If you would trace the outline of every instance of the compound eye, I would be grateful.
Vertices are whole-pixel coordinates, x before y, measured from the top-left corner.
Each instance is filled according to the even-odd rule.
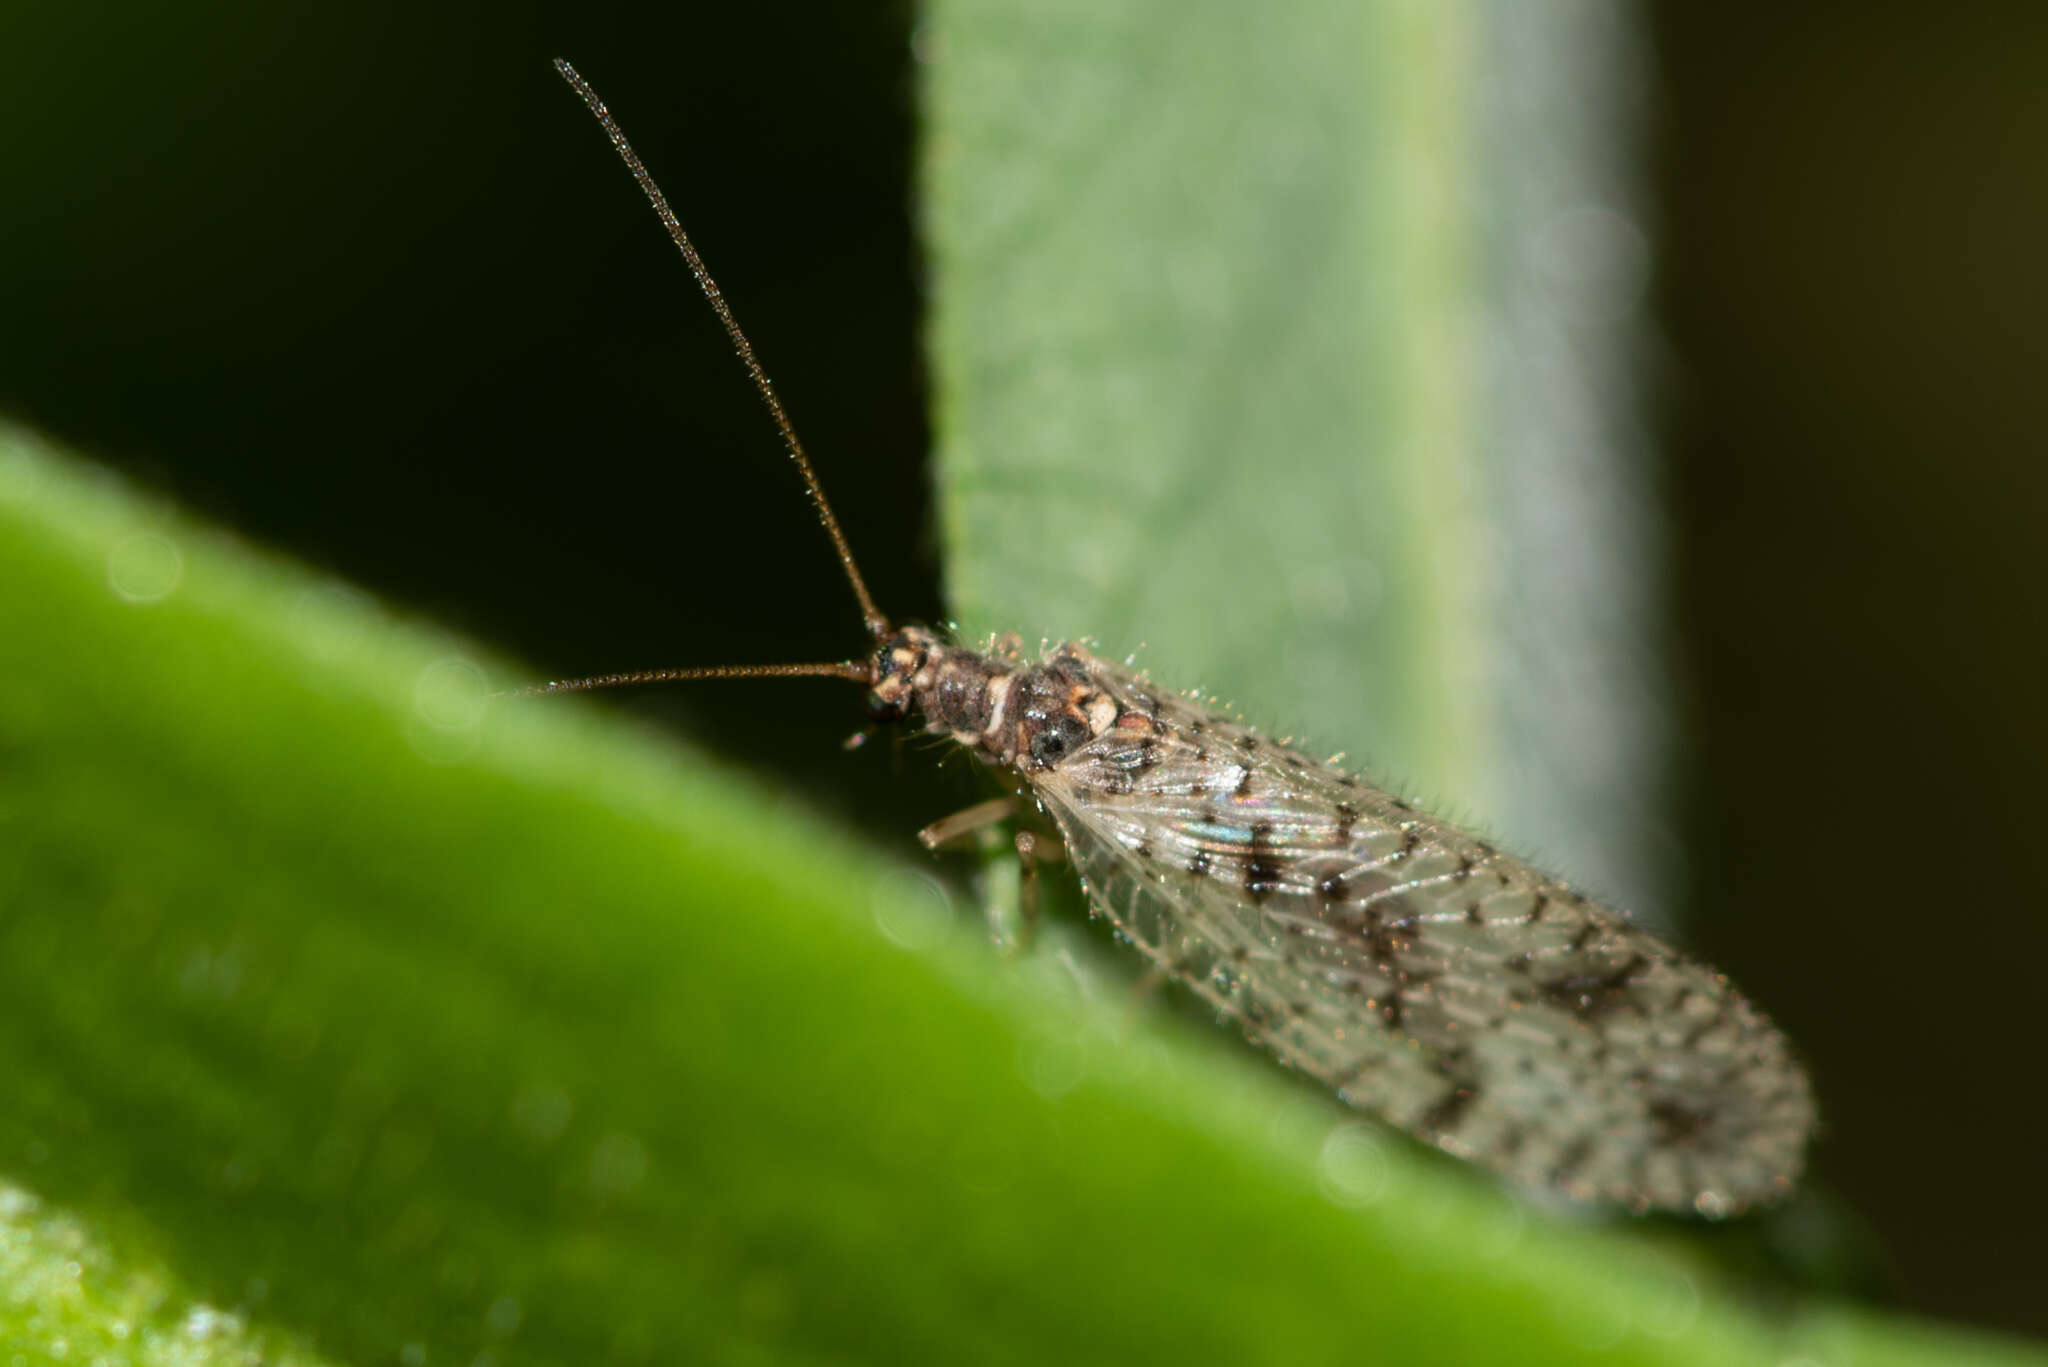
[[[883,724],[892,724],[902,721],[909,712],[909,700],[907,695],[890,699],[872,691],[865,695],[864,708],[870,721]]]
[[[1062,759],[1088,740],[1090,736],[1087,726],[1077,719],[1065,714],[1051,719],[1032,736],[1029,748],[1033,760],[1040,765],[1050,765]]]

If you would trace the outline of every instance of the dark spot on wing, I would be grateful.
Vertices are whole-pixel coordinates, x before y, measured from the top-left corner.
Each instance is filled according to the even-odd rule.
[[[1284,864],[1272,847],[1273,824],[1269,821],[1258,821],[1251,827],[1250,853],[1244,862],[1243,885],[1247,896],[1256,904],[1261,903],[1284,884]]]
[[[1365,939],[1368,952],[1375,962],[1391,974],[1399,974],[1398,958],[1411,947],[1411,942],[1399,934],[1396,926],[1374,912],[1368,918],[1368,924],[1361,928]]]
[[[1402,923],[1390,921],[1380,906],[1371,902],[1344,901],[1327,909],[1321,920],[1338,941],[1362,953],[1389,979],[1401,982],[1405,977],[1398,958],[1411,949],[1411,940],[1400,933]],[[1345,889],[1347,896],[1356,897],[1356,889]],[[1325,885],[1341,880],[1325,880]]]
[[[1597,1019],[1624,1008],[1640,1009],[1640,1003],[1635,1000],[1631,988],[1635,980],[1652,965],[1647,957],[1637,952],[1616,968],[1602,973],[1574,974],[1538,984],[1534,992],[1537,997],[1553,1005],[1565,1008],[1584,1020]]]
[[[1592,1156],[1597,1143],[1593,1137],[1582,1136],[1571,1143],[1562,1153],[1551,1174],[1553,1183],[1560,1186],[1568,1185]]]
[[[1450,1134],[1455,1132],[1482,1091],[1476,1083],[1465,1083],[1452,1086],[1419,1120],[1417,1128],[1436,1134]]]
[[[1711,1117],[1703,1110],[1671,1098],[1661,1098],[1650,1103],[1647,1112],[1653,1128],[1654,1141],[1660,1148],[1681,1148],[1693,1146],[1708,1127]]]

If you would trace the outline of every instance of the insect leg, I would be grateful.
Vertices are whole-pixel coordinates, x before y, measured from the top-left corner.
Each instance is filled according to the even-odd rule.
[[[982,802],[931,824],[919,832],[919,839],[929,850],[936,851],[949,844],[1015,816],[1019,806],[1017,798],[1011,795]]]
[[[1064,845],[1055,835],[1024,829],[1015,834],[1013,843],[1018,859],[1017,909],[1019,914],[1018,949],[1028,947],[1039,920],[1041,897],[1039,871],[1042,865],[1065,862],[1068,855]]]
[[[1040,892],[1038,872],[1040,837],[1028,830],[1018,830],[1013,838],[1018,860],[1018,909],[1020,915],[1018,949],[1027,948],[1035,934],[1040,912]]]

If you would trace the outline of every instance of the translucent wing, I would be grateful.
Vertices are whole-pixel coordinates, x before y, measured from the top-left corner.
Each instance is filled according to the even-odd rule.
[[[1582,1198],[1720,1214],[1783,1192],[1796,1174],[1815,1115],[1806,1079],[1779,1032],[1718,975],[1566,886],[1335,768],[1312,761],[1068,646],[1125,711],[1115,728],[1027,778],[1060,827],[1093,905],[1147,954],[1285,1061],[1327,1082],[1350,1104],[1519,1182]]]

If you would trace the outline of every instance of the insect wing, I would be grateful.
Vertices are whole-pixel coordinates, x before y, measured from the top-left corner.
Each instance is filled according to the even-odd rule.
[[[1120,725],[1029,779],[1061,829],[1093,905],[1145,953],[1287,1063],[1318,1077],[1356,1107],[1529,1186],[1632,1205],[1724,1213],[1783,1192],[1797,1173],[1814,1114],[1807,1082],[1779,1032],[1720,978],[1614,913],[1495,849],[1332,767],[1312,761],[1070,647],[1125,711]]]

